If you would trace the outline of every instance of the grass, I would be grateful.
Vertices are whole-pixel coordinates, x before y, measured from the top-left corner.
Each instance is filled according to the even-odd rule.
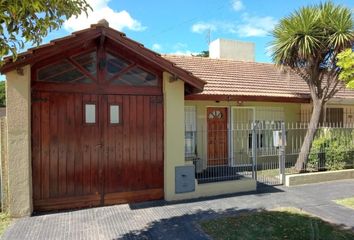
[[[344,206],[350,208],[354,209],[354,197],[350,197],[352,198],[347,198],[343,199],[335,200],[336,203]]]
[[[354,232],[347,230],[342,230],[339,226],[333,225],[318,218],[307,214],[298,209],[288,208],[284,209],[277,209],[270,211],[261,210],[241,213],[237,216],[221,218],[202,222],[200,224],[203,230],[214,239],[220,239],[264,240],[268,239],[275,240],[280,240],[284,239],[291,240],[305,239],[316,240],[340,240],[354,239]]]
[[[6,230],[9,225],[11,221],[10,216],[9,218],[8,214],[4,213],[0,213],[0,236],[2,235],[5,230]]]

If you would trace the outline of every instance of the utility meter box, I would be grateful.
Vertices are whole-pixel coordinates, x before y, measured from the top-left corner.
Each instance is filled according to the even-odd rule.
[[[175,167],[175,193],[181,193],[194,192],[195,190],[195,169],[194,165],[193,165],[181,166]]]
[[[285,134],[285,139],[283,140],[282,137],[282,131],[276,130],[278,131],[273,131],[273,146],[275,147],[279,147],[283,146],[283,141],[284,141],[284,146],[286,146],[287,145],[286,140],[286,136]]]

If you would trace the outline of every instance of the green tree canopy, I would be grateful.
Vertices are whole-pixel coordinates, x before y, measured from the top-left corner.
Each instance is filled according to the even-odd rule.
[[[59,29],[62,25],[64,21],[72,16],[78,16],[81,12],[86,12],[91,8],[85,0],[7,0],[5,1],[0,1],[0,58],[11,53],[15,57],[19,48],[23,48],[25,42],[29,42],[33,45],[37,45],[41,43],[43,38],[50,32],[48,31]]]
[[[337,64],[341,69],[341,71],[338,78],[346,83],[348,88],[354,88],[354,53],[351,48],[349,48],[339,54],[338,53],[337,60],[338,58]]]
[[[281,20],[275,27],[273,34],[274,39],[271,44],[271,48],[273,60],[276,64],[284,66],[293,70],[307,83],[312,100],[313,105],[313,109],[307,133],[302,146],[296,166],[297,170],[302,170],[306,163],[317,128],[319,122],[322,109],[325,103],[335,95],[343,85],[339,77],[340,70],[336,64],[337,55],[343,50],[352,46],[354,37],[354,26],[351,8],[340,5],[336,5],[331,2],[303,7]]]
[[[209,51],[208,50],[204,50],[198,54],[192,56],[203,57],[209,57]]]

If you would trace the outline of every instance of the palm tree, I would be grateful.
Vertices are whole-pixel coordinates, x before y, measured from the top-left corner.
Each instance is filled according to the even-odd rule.
[[[351,9],[340,5],[336,5],[331,2],[304,7],[284,18],[277,24],[273,31],[274,40],[271,44],[272,57],[275,64],[280,65],[297,73],[307,84],[309,88],[313,106],[312,114],[300,153],[295,166],[297,170],[301,171],[306,166],[307,160],[317,128],[319,122],[322,109],[325,103],[335,95],[345,85],[338,77],[340,70],[336,65],[336,58],[338,53],[352,45],[354,38],[353,21]]]

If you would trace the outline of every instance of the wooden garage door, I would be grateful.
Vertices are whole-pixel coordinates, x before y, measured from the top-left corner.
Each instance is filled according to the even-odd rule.
[[[161,97],[155,96],[128,96],[38,92],[33,94],[33,112],[32,116],[33,136],[33,182],[34,204],[36,210],[45,210],[89,206],[137,201],[163,198],[163,122]],[[86,107],[88,111],[95,111],[93,119],[85,114]]]
[[[158,199],[163,198],[163,103],[160,71],[132,57],[127,59],[111,51],[93,48],[81,53],[42,62],[33,67],[32,86],[32,156],[34,209],[38,211],[93,206]],[[103,59],[100,63],[97,59]]]

